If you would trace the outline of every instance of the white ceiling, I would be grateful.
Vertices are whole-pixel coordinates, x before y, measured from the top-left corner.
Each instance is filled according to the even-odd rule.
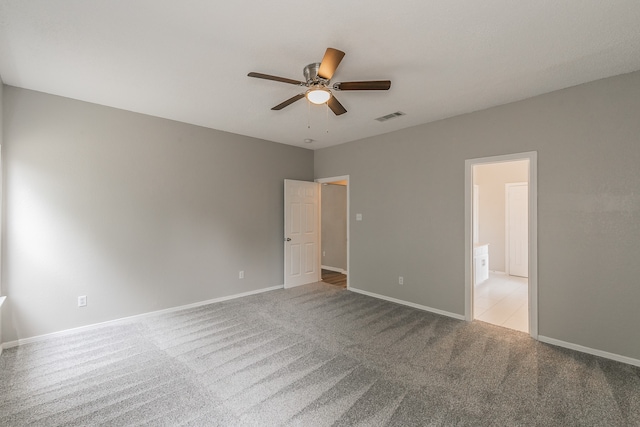
[[[359,2],[346,0],[305,1],[301,0],[256,1],[74,0],[0,0],[0,75],[6,84],[311,149],[321,148],[498,105],[609,76],[640,70],[640,0],[480,0],[408,0]],[[302,70],[306,64],[320,61],[327,46],[347,52],[332,81],[391,79],[390,91],[336,93],[349,113],[336,117],[323,106],[308,107],[303,99],[278,112],[269,108],[302,91],[297,86],[246,77],[250,70],[304,81]],[[373,119],[400,110],[407,115],[382,123]]]

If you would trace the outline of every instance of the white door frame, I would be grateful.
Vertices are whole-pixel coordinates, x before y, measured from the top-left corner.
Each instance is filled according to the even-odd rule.
[[[505,273],[510,276],[510,259],[511,261],[510,254],[510,216],[509,193],[509,188],[517,186],[525,186],[529,187],[528,182],[515,182],[511,183],[505,183]],[[528,217],[527,220],[528,223]]]
[[[314,181],[320,184],[329,183],[339,181],[346,181],[347,203],[347,269],[346,267],[347,275],[347,289],[350,288],[351,279],[350,258],[350,190],[349,175],[342,175],[344,176],[339,176],[324,178],[319,178]],[[321,217],[322,192],[320,190],[320,200],[318,209],[319,211],[319,220],[320,226],[319,231],[320,235],[318,253],[319,261],[318,265],[322,266],[321,259],[321,241],[322,231],[321,226],[322,222]]]
[[[465,167],[465,290],[465,320],[473,321],[473,269],[472,208],[473,198],[472,194],[473,176],[473,166],[482,164],[497,163],[521,160],[529,160],[529,170],[528,174],[529,190],[529,291],[528,299],[529,307],[529,334],[533,339],[538,339],[538,293],[537,224],[537,151],[527,152],[465,160]]]

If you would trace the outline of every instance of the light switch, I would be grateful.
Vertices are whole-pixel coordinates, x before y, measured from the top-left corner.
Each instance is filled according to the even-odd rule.
[[[362,221],[362,215],[361,213],[357,213],[356,216],[356,221]]]

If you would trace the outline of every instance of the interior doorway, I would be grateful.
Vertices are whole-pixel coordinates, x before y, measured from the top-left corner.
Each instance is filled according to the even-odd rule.
[[[467,160],[466,165],[465,203],[467,255],[465,316],[468,321],[475,319],[526,332],[537,339],[537,220],[536,213],[537,175],[536,152]]]
[[[349,260],[349,176],[339,176],[328,178],[319,179],[315,181],[321,184],[320,189],[320,263],[322,271],[322,281],[337,287],[348,288],[349,284],[348,266]]]

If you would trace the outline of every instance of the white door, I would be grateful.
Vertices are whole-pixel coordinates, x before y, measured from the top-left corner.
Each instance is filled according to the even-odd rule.
[[[473,194],[472,213],[473,223],[472,221],[473,243],[474,245],[479,243],[479,191],[480,193],[479,185],[473,184]]]
[[[528,183],[517,183],[515,184],[506,184],[506,215],[508,266],[508,273],[515,276],[528,277]]]
[[[284,199],[284,228],[285,232],[284,241],[284,284],[285,288],[316,282],[320,280],[319,257],[319,220],[318,216],[319,198],[319,183],[291,180],[285,180],[284,185],[285,194]]]

